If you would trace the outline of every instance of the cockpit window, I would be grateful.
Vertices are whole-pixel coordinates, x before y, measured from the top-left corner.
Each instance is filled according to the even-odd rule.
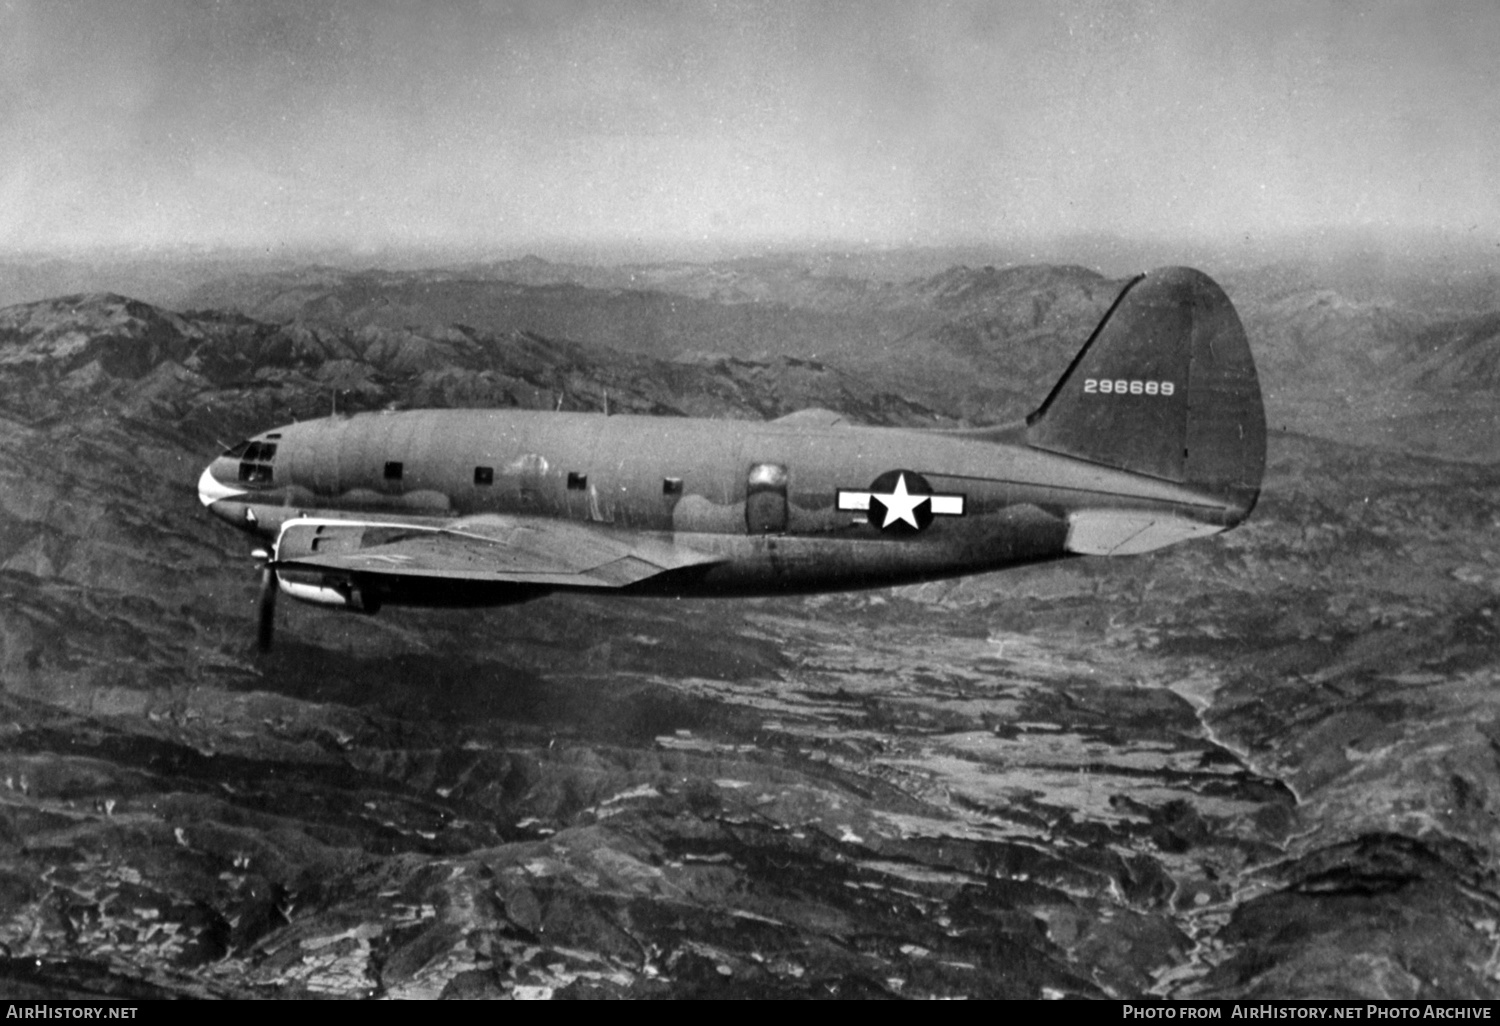
[[[241,460],[238,475],[240,482],[253,485],[267,485],[273,482],[272,462],[277,452],[277,445],[272,442],[248,441],[227,452],[225,456],[236,457]]]
[[[246,462],[242,462],[239,471],[239,479],[242,483],[257,484],[267,484],[271,483],[273,471],[270,465]]]
[[[222,452],[221,456],[228,458],[240,458],[247,450],[251,444],[247,439]]]

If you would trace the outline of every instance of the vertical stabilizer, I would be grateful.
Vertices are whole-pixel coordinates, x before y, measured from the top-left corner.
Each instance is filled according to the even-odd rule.
[[[1258,494],[1265,463],[1265,420],[1258,378],[1243,327],[1228,297],[1208,276],[1188,268],[1165,268],[1137,278],[1127,286],[1041,407],[1028,418],[1027,440],[1030,446],[1131,472],[1193,486],[1250,511]]]

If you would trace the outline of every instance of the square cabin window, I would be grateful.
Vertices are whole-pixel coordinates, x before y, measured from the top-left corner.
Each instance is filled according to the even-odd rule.
[[[493,467],[483,466],[476,466],[474,469],[474,475],[473,479],[476,486],[489,486],[493,485],[494,475]]]
[[[679,477],[665,477],[663,480],[663,495],[670,496],[674,496],[681,495],[683,490],[683,480]]]
[[[402,479],[403,473],[403,464],[398,461],[385,462],[384,469],[384,479],[391,481],[398,481]]]
[[[576,472],[569,472],[567,482],[567,488],[570,490],[587,490],[587,475]]]

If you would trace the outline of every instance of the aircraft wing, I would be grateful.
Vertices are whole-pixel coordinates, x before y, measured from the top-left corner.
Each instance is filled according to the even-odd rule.
[[[674,543],[669,537],[620,532],[598,525],[540,518],[484,516],[442,525],[399,522],[298,518],[286,522],[277,541],[275,566],[286,569],[314,569],[389,576],[435,578],[589,588],[621,588],[667,571],[719,562],[720,557]]]

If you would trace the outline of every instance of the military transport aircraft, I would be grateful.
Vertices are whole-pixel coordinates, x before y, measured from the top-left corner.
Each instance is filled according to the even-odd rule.
[[[509,604],[566,589],[641,595],[757,595],[873,587],[981,572],[1075,555],[1127,555],[1221,532],[1242,522],[1257,501],[1265,460],[1265,421],[1257,375],[1240,319],[1219,286],[1196,270],[1168,267],[1130,281],[1040,407],[1022,422],[994,428],[922,430],[855,426],[827,410],[806,410],[767,422],[484,409],[365,413],[294,423],[258,435],[221,454],[200,476],[200,499],[214,514],[263,540],[259,642],[270,647],[277,590],[303,601],[373,614],[383,605],[476,606]]]

